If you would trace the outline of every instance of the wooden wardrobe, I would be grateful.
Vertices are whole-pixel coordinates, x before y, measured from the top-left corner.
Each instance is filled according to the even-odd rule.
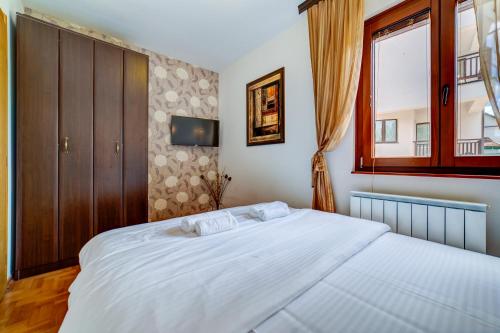
[[[78,263],[78,254],[83,245],[96,234],[115,228],[147,222],[148,56],[78,34],[18,13],[17,22],[17,148],[16,239],[15,278],[21,278]]]

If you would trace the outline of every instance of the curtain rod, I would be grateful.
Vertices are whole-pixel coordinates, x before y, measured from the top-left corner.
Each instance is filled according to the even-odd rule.
[[[322,0],[306,0],[298,6],[298,10],[299,14],[307,10],[311,7],[317,4],[317,3]]]

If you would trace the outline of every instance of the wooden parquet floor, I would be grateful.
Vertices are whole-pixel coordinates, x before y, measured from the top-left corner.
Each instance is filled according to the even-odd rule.
[[[17,281],[11,282],[6,293],[0,303],[0,333],[41,332],[45,333],[52,332],[57,332],[63,320],[67,310],[68,288],[79,272],[79,267],[77,266]]]

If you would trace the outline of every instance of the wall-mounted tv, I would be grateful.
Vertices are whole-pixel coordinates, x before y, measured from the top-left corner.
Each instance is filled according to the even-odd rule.
[[[171,125],[171,141],[172,145],[195,146],[200,146],[219,147],[219,121],[206,119],[178,116],[172,116]]]

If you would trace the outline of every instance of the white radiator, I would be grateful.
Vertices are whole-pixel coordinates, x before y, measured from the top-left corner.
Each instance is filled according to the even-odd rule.
[[[444,200],[375,193],[352,191],[350,206],[351,216],[384,223],[390,226],[393,232],[482,253],[486,253],[486,217],[487,205],[483,204]]]

